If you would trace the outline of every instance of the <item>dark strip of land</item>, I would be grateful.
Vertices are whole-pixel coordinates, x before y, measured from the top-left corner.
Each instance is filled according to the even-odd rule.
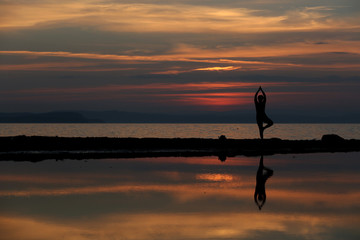
[[[239,155],[249,156],[278,154],[295,153],[336,152],[360,151],[360,140],[346,140],[336,135],[324,135],[321,140],[283,140],[276,138],[260,140],[261,139],[227,139],[223,135],[218,139],[184,138],[118,138],[96,137],[79,138],[57,137],[28,136],[0,137],[0,160],[31,161],[38,161],[46,159],[88,159],[111,158],[165,157],[174,156],[218,156],[220,160],[224,160],[228,157]]]

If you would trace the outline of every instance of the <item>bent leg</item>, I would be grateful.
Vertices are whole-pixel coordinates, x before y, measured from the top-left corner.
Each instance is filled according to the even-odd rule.
[[[265,129],[271,127],[273,124],[273,122],[269,117],[265,116],[264,121],[264,123],[268,124],[263,127]]]
[[[265,180],[265,181],[270,177],[273,175],[273,170],[264,166],[265,174],[264,172],[263,176]]]

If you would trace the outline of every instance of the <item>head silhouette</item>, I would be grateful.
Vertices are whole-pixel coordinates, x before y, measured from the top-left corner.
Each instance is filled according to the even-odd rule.
[[[258,196],[258,200],[261,201],[263,201],[264,198],[262,194],[259,194]]]
[[[261,102],[265,101],[264,100],[264,96],[263,95],[259,95],[258,97],[258,101]]]

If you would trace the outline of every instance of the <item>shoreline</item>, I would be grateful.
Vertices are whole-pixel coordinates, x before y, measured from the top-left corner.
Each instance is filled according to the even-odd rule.
[[[265,139],[262,141],[259,139],[227,139],[224,135],[217,139],[191,138],[124,138],[90,137],[83,138],[77,137],[60,137],[26,136],[0,137],[0,161],[32,161],[34,162],[49,159],[55,159],[59,160],[68,159],[79,159],[123,158],[164,157],[190,157],[217,156],[221,161],[225,161],[227,157],[233,157],[238,155],[251,156],[281,154],[310,153],[323,152],[343,152],[360,151],[360,140],[356,139],[345,139],[333,134],[322,136],[321,140],[284,140],[277,138]]]

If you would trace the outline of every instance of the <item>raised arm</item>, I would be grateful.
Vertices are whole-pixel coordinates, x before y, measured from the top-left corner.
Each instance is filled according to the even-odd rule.
[[[262,93],[262,94],[264,97],[264,102],[266,102],[266,95],[264,91],[263,91],[261,87],[260,88],[260,89]]]
[[[261,205],[261,209],[263,207],[266,201],[266,194],[264,194],[264,199]]]
[[[257,103],[258,102],[257,99],[259,92],[262,91],[261,86],[260,86],[256,93],[254,97],[254,102]]]

